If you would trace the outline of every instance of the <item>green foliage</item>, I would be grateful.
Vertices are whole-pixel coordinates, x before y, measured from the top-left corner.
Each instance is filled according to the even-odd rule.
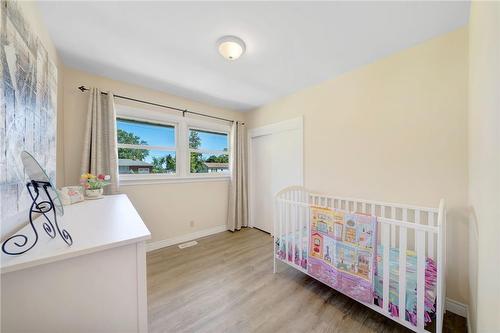
[[[203,173],[208,172],[208,169],[203,160],[202,154],[200,153],[191,152],[190,159],[190,165],[191,173]]]
[[[190,167],[191,173],[201,173],[206,172],[209,170],[203,162],[202,154],[201,153],[191,152],[190,157]],[[192,149],[197,149],[199,148],[201,144],[201,140],[199,137],[198,132],[194,131],[190,131],[189,142],[189,147]]]
[[[175,172],[176,170],[176,158],[171,156],[170,154],[166,156],[166,169],[170,171]]]
[[[168,156],[160,157],[152,157],[152,162],[153,166],[152,173],[168,173],[175,172],[176,170],[176,159],[170,154],[166,155]]]
[[[149,150],[126,148],[118,148],[118,159],[144,160],[149,154]],[[143,145],[147,145],[147,142],[132,133],[119,129],[117,131],[117,137],[118,143],[130,144]]]
[[[193,149],[197,149],[199,148],[201,144],[201,140],[199,137],[198,132],[194,131],[190,131],[189,142],[189,147]]]
[[[208,158],[207,158],[206,162],[217,163],[229,163],[229,155],[223,155],[215,156],[217,155],[212,155]]]

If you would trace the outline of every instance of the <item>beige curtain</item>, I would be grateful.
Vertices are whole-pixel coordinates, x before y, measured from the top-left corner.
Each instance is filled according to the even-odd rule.
[[[227,224],[227,228],[232,231],[239,230],[243,227],[248,226],[248,206],[247,183],[247,154],[246,129],[243,123],[235,121],[232,126],[231,137],[232,142],[231,147],[232,175],[229,190],[228,217]]]
[[[106,95],[102,94],[100,90],[92,87],[90,94],[86,124],[85,125],[85,133],[81,169],[81,173],[103,174],[111,176],[111,184],[105,188],[105,194],[113,194],[117,192],[118,188],[118,161],[116,135],[116,116],[114,102],[114,97],[111,92]]]

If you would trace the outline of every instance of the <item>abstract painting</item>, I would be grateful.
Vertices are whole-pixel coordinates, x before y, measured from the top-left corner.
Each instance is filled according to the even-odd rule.
[[[50,61],[46,50],[37,36],[26,21],[17,2],[8,0],[1,0],[1,26],[0,71],[2,78],[0,85],[0,202],[1,233],[2,237],[11,232],[22,220],[27,218],[26,212],[31,202],[25,186],[26,178],[20,158],[21,151],[26,150],[32,154],[46,171],[51,179],[55,181],[56,162],[57,67]]]

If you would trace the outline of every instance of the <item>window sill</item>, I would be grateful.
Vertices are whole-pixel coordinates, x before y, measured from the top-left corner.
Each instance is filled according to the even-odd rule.
[[[119,185],[122,186],[148,185],[163,184],[184,183],[203,182],[211,182],[230,181],[231,175],[206,175],[186,176],[182,177],[178,176],[160,175],[132,175],[134,176],[126,175],[120,175],[119,180]]]

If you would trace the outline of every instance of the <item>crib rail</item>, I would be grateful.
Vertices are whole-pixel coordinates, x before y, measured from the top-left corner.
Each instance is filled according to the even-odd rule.
[[[416,332],[425,332],[426,276],[426,257],[431,258],[436,264],[437,269],[436,288],[436,317],[435,322],[436,332],[441,332],[443,319],[445,292],[445,249],[446,243],[445,234],[446,212],[443,199],[440,203],[438,208],[433,208],[350,198],[335,197],[312,193],[301,187],[289,187],[278,193],[275,200],[274,231],[275,240],[274,244],[275,262],[274,267],[276,271],[276,258],[307,274],[307,268],[304,264],[308,243],[302,240],[311,238],[309,232],[310,210],[311,206],[341,210],[347,212],[365,213],[377,217],[378,225],[377,243],[382,245],[382,253],[377,253],[383,260],[382,293],[383,305],[364,304]],[[407,279],[406,270],[401,267],[407,267],[408,251],[412,251],[416,256],[417,263],[416,318],[411,322],[407,319],[406,310],[413,313],[415,309],[406,309],[406,283]],[[398,296],[399,309],[397,316],[391,308],[388,301],[391,287],[390,278],[389,254],[391,249],[399,249]],[[276,254],[276,239],[291,239],[284,242],[284,257]]]

